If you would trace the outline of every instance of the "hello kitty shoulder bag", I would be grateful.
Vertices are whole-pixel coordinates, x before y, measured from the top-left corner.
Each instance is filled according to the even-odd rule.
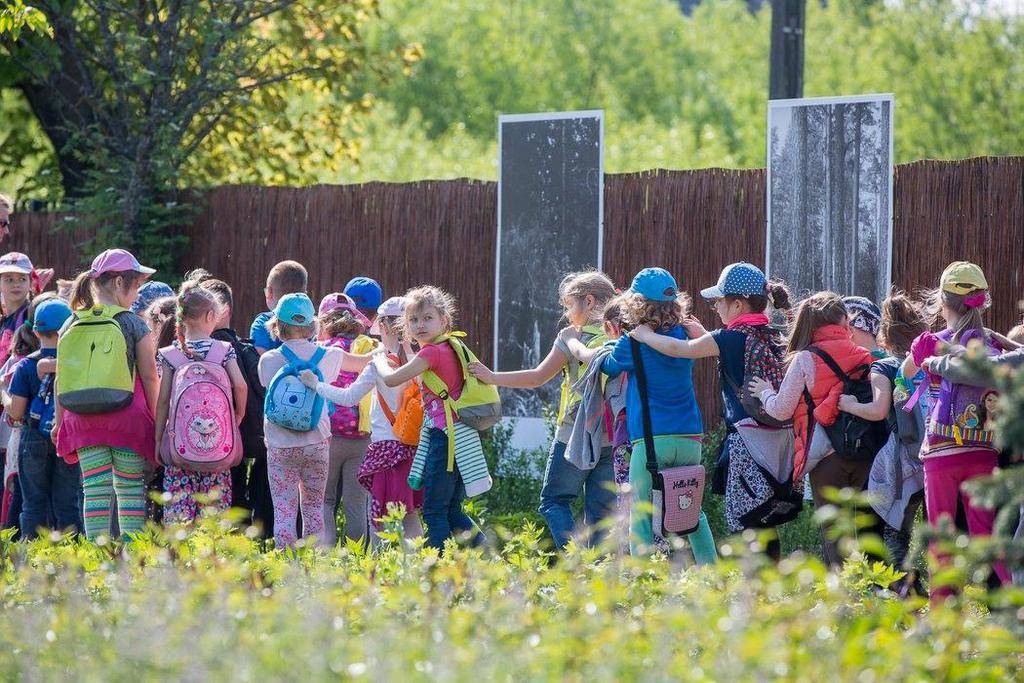
[[[224,471],[238,464],[242,457],[241,439],[235,419],[231,381],[222,363],[232,346],[228,343],[214,340],[204,358],[188,354],[173,346],[165,347],[159,352],[173,369],[173,380],[167,426],[161,442],[160,455],[164,464],[196,472],[214,473]]]
[[[647,382],[640,342],[631,338],[631,349],[641,406],[647,469],[652,479],[652,504],[653,510],[652,525],[655,535],[664,537],[668,535],[687,535],[696,530],[699,524],[705,479],[705,468],[700,464],[671,467],[660,470],[656,459]]]

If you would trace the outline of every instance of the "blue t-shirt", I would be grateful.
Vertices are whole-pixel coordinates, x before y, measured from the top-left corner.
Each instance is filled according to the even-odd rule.
[[[38,396],[39,390],[42,383],[37,373],[37,358],[27,357],[19,362],[14,371],[11,382],[9,391],[11,395],[29,399],[29,409],[26,417],[30,414],[38,416],[43,414],[44,407],[42,398]],[[55,358],[58,352],[54,347],[49,349],[40,349],[39,354],[40,358]]]
[[[719,369],[720,375],[724,373],[737,386],[741,387],[743,383],[745,374],[745,355],[747,335],[739,331],[726,329],[718,329],[710,333],[719,348]],[[723,404],[723,418],[727,425],[733,425],[749,416],[743,407],[732,385],[725,381],[720,381]]]
[[[273,318],[273,314],[270,310],[257,315],[250,328],[250,336],[253,341],[254,346],[265,351],[276,349],[282,345],[281,341],[273,337],[267,327],[267,323]]]
[[[702,420],[692,381],[693,360],[666,356],[645,345],[640,346],[647,377],[653,435],[694,435],[703,433]],[[612,378],[623,372],[635,373],[629,336],[623,336],[615,343],[612,354],[606,358],[601,369]],[[628,384],[626,401],[627,427],[630,439],[634,441],[644,438],[638,382],[631,379]],[[687,335],[680,325],[659,334],[679,339],[688,339]]]

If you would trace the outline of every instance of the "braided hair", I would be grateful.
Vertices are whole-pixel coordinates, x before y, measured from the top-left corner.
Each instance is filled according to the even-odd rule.
[[[177,340],[183,353],[190,358],[194,357],[185,340],[185,325],[187,321],[197,319],[212,311],[215,315],[219,313],[220,303],[215,294],[204,288],[194,281],[186,281],[182,285],[177,297],[175,313],[175,331]]]

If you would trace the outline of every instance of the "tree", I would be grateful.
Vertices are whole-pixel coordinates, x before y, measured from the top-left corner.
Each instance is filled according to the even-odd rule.
[[[16,40],[25,29],[33,32],[52,36],[52,32],[43,13],[38,9],[32,6],[26,6],[22,0],[4,0],[0,8],[0,36],[9,35]]]
[[[21,91],[54,148],[66,198],[97,226],[98,241],[126,243],[144,251],[158,265],[171,265],[175,256],[165,248],[184,207],[173,195],[185,167],[196,177],[215,176],[220,159],[212,157],[197,165],[197,154],[230,144],[230,163],[262,163],[289,155],[287,144],[276,150],[246,144],[250,137],[303,125],[288,106],[297,93],[313,90],[332,94],[314,114],[321,129],[301,137],[307,154],[318,144],[331,155],[350,144],[345,133],[352,117],[372,107],[373,99],[357,89],[368,70],[380,79],[416,58],[416,49],[372,53],[364,47],[361,33],[377,12],[376,0],[352,0],[340,3],[324,0],[160,0],[126,3],[115,0],[44,0],[37,4],[53,31],[52,41],[35,35],[5,36],[1,39],[11,82]]]

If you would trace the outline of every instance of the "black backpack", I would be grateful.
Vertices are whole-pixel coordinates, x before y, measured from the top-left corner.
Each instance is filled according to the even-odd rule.
[[[213,338],[231,343],[235,351],[239,367],[248,387],[248,394],[245,414],[239,428],[243,444],[244,457],[252,458],[266,458],[263,423],[263,410],[265,390],[260,381],[258,373],[258,365],[260,356],[251,339],[240,339],[233,330],[221,329],[212,334]]]
[[[837,455],[843,458],[855,460],[872,460],[889,439],[892,426],[888,420],[872,421],[841,411],[833,424],[824,428]],[[851,374],[847,374],[829,354],[817,347],[811,346],[806,349],[821,358],[843,385],[842,393],[854,396],[860,403],[869,403],[874,399],[869,377],[870,365],[861,365],[851,369]],[[814,415],[815,405],[809,391],[805,388],[803,394],[808,406],[808,448],[813,437],[815,424]]]

